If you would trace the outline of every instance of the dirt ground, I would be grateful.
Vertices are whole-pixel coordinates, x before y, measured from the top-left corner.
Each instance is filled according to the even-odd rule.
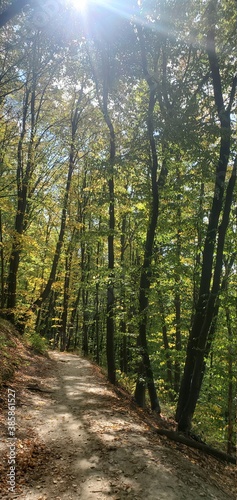
[[[1,443],[0,451],[3,459],[0,469],[1,499],[38,500],[168,500],[232,500],[236,498],[234,487],[234,466],[224,464],[197,450],[192,450],[183,445],[171,442],[164,437],[157,436],[141,410],[137,409],[131,399],[119,395],[106,380],[97,366],[78,356],[68,353],[50,352],[50,359],[38,357],[36,361],[17,374],[10,385],[16,392],[17,449],[16,454],[16,484],[15,493],[8,493],[7,476],[7,446],[6,428],[2,422]],[[0,402],[3,408],[2,420],[7,412],[5,399],[7,386]]]

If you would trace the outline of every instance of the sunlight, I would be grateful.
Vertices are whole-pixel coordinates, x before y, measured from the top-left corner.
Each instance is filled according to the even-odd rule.
[[[128,8],[127,1],[125,0],[71,0],[67,0],[68,4],[72,6],[77,10],[83,12],[94,6],[101,7],[109,10],[117,14],[123,15],[125,17],[129,17],[131,10],[129,6]]]
[[[89,3],[90,5],[91,1],[92,0],[69,0],[69,2],[72,6],[78,10],[83,12],[84,11],[87,9]]]

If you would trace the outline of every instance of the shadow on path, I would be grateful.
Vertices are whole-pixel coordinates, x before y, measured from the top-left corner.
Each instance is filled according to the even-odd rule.
[[[49,356],[57,362],[55,384],[51,395],[34,396],[35,404],[32,417],[37,427],[39,435],[44,441],[49,451],[48,462],[31,476],[29,485],[18,499],[33,500],[71,500],[126,500],[199,500],[203,498],[217,500],[231,500],[231,497],[220,491],[214,483],[206,480],[205,472],[176,451],[165,447],[131,409],[125,407],[125,402],[120,400],[100,373],[90,362],[75,355],[66,353],[52,352]]]

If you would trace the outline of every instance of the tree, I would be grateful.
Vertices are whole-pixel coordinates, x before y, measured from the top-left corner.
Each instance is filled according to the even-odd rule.
[[[77,153],[75,145],[76,133],[77,133],[82,111],[83,111],[82,101],[83,97],[83,85],[82,85],[78,94],[74,99],[72,112],[71,117],[71,135],[68,168],[67,178],[62,208],[60,230],[58,239],[55,251],[51,269],[49,278],[45,287],[40,296],[34,301],[33,305],[33,309],[39,307],[48,297],[55,279],[59,260],[64,239],[68,206],[69,195],[70,191],[73,172],[74,171],[75,161]]]
[[[48,10],[50,2],[45,0],[40,7],[48,21],[35,30],[33,1],[1,33],[0,154],[0,241],[1,303],[4,314],[7,274],[9,311],[25,320],[26,333],[34,330],[62,349],[78,349],[107,368],[109,380],[114,383],[118,380],[134,389],[137,402],[144,406],[147,386],[152,408],[159,413],[160,404],[174,402],[180,390],[177,415],[179,429],[189,433],[191,425],[209,429],[208,413],[214,415],[215,436],[225,435],[229,451],[233,434],[233,398],[236,375],[233,359],[236,305],[234,297],[236,220],[235,191],[236,164],[235,97],[236,88],[234,46],[236,42],[235,24],[235,0],[199,2],[148,0],[120,4],[124,9],[124,17],[110,5],[91,4],[86,12],[90,23],[83,22],[83,16],[69,9],[66,22],[62,23],[63,5],[52,26]],[[181,372],[184,368],[184,374],[180,388]],[[201,416],[202,404],[206,414]]]
[[[220,141],[219,158],[216,168],[214,193],[205,242],[203,254],[202,274],[200,283],[198,300],[188,343],[187,354],[176,415],[179,425],[179,429],[186,432],[190,430],[191,422],[200,392],[205,366],[206,347],[208,343],[212,323],[214,319],[215,306],[220,290],[220,285],[225,238],[228,224],[236,177],[236,159],[225,193],[224,189],[226,176],[231,150],[231,113],[237,82],[236,75],[233,79],[228,101],[225,105],[222,87],[220,64],[218,60],[216,49],[216,31],[215,26],[216,2],[209,2],[209,18],[210,26],[207,36],[207,51],[212,79],[213,90],[216,108],[220,123]],[[222,219],[219,227],[219,221],[222,213]],[[215,249],[216,247],[216,256],[214,264]]]
[[[4,26],[8,21],[21,12],[24,7],[32,3],[31,0],[14,0],[11,4],[6,7],[4,11],[0,14],[0,28]]]
[[[147,330],[148,296],[148,292],[150,287],[151,273],[151,265],[153,254],[153,248],[159,210],[159,190],[163,187],[167,173],[165,156],[163,157],[162,166],[158,181],[158,161],[156,143],[154,136],[154,111],[156,100],[156,86],[148,71],[146,54],[144,43],[143,30],[139,26],[138,31],[141,48],[141,54],[143,73],[149,88],[149,101],[147,117],[147,122],[148,138],[150,146],[151,156],[150,171],[151,169],[152,201],[145,245],[144,258],[140,277],[139,296],[139,331],[138,344],[142,359],[142,363],[139,368],[139,376],[136,387],[135,394],[135,398],[139,405],[144,405],[144,398],[145,382],[147,383],[152,409],[160,413],[160,407],[157,395],[149,356],[147,340]]]
[[[51,57],[47,55],[45,61],[45,53],[42,49],[40,37],[35,34],[32,41],[30,57],[26,50],[25,59],[26,68],[21,68],[25,73],[24,85],[21,90],[22,102],[22,114],[20,128],[20,134],[17,147],[17,165],[16,172],[17,194],[17,202],[14,231],[11,254],[9,261],[9,267],[7,299],[8,318],[14,320],[14,310],[16,306],[16,297],[17,277],[23,241],[23,236],[27,228],[29,221],[29,212],[30,202],[34,196],[38,181],[34,182],[34,172],[36,168],[37,154],[45,134],[50,128],[48,125],[44,128],[42,115],[45,108],[46,99],[45,96],[50,82],[50,78],[56,67],[47,67]]]

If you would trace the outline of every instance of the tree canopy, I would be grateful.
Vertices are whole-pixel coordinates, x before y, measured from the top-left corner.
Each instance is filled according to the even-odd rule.
[[[0,79],[0,235],[1,315],[13,321],[26,336],[36,332],[50,344],[63,350],[77,349],[108,368],[108,379],[114,384],[118,381],[133,390],[138,404],[145,406],[147,389],[152,410],[159,413],[167,403],[173,408],[180,431],[190,432],[192,424],[196,433],[208,433],[212,417],[214,439],[225,442],[229,453],[233,449],[236,375],[235,365],[237,296],[236,265],[237,244],[236,153],[236,87],[237,83],[236,34],[236,1],[142,0],[138,2],[90,1],[80,10],[68,1],[2,2],[0,14]]]

